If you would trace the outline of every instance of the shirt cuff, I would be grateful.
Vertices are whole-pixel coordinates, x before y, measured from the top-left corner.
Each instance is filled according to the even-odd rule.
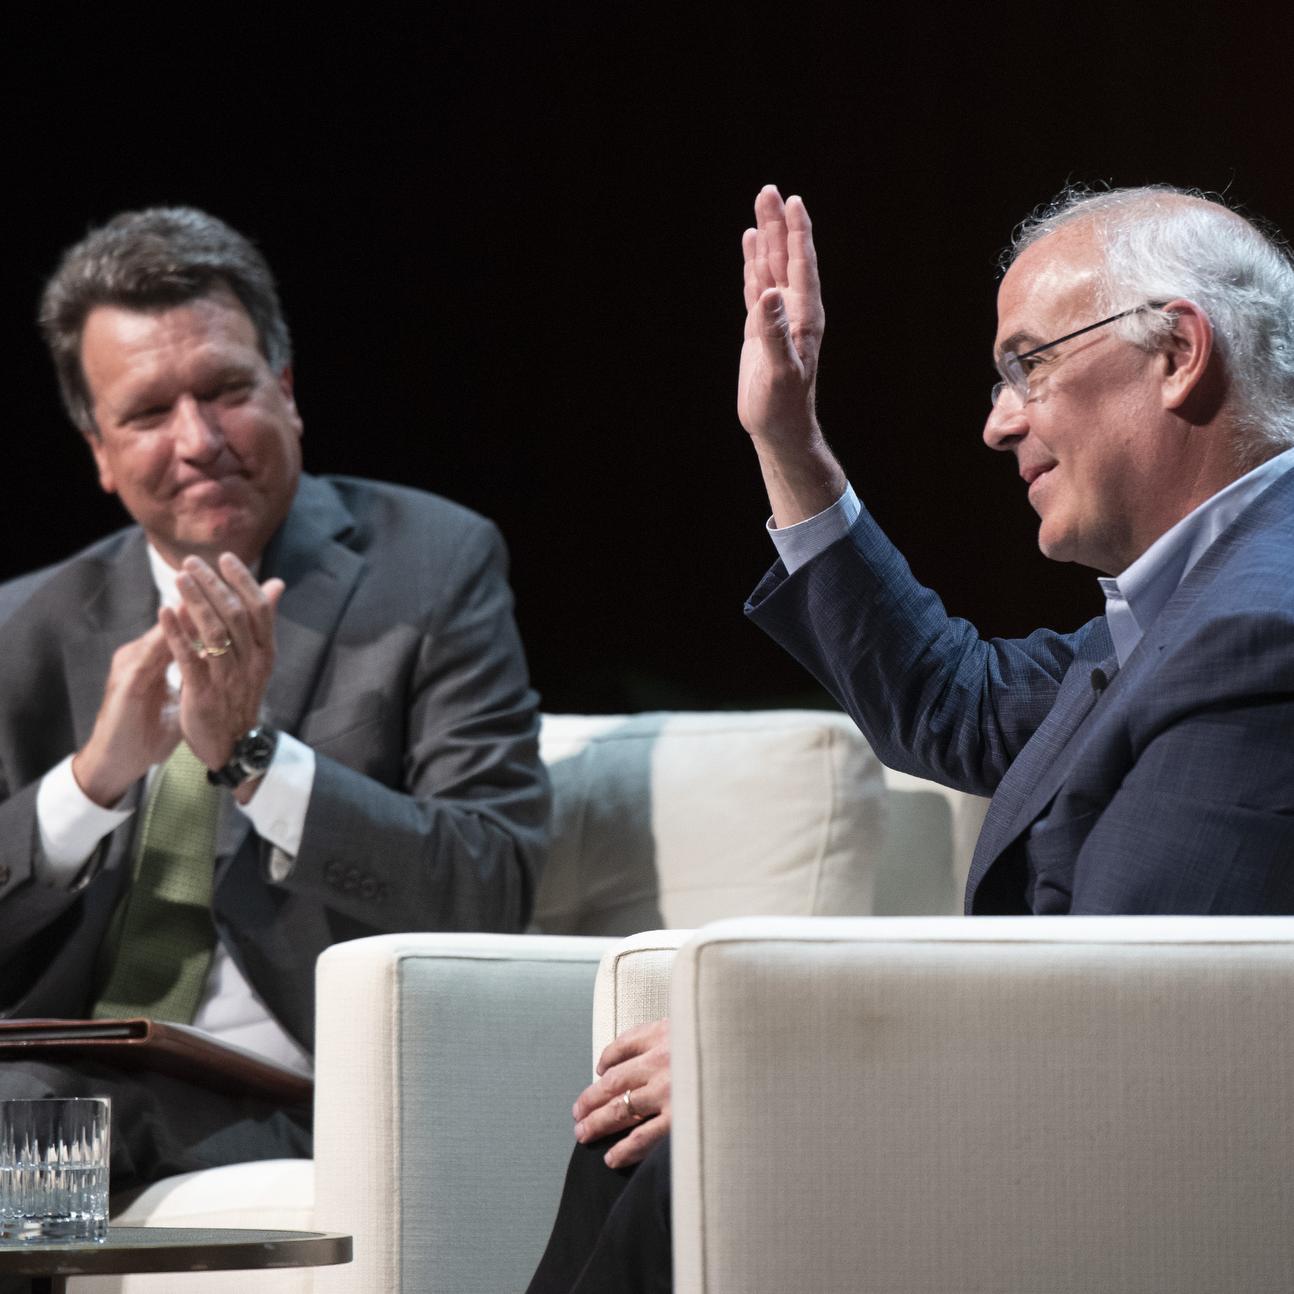
[[[789,575],[850,532],[862,510],[861,504],[852,486],[847,483],[845,491],[839,500],[829,508],[799,523],[781,529],[774,527],[771,516],[766,524],[768,532]]]
[[[37,879],[47,884],[70,885],[102,839],[132,816],[133,810],[106,809],[91,800],[78,785],[72,770],[73,755],[69,755],[44,776],[37,791],[36,818],[43,857],[35,860],[34,872]]]
[[[315,774],[315,754],[309,746],[285,733],[280,733],[273,758],[249,803],[237,805],[249,818],[258,835],[267,841],[289,860],[294,860],[299,850]],[[281,864],[271,879],[283,880],[286,874]]]

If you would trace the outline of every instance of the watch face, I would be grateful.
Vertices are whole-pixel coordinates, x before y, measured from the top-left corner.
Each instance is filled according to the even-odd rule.
[[[235,749],[234,760],[250,773],[264,771],[271,761],[277,741],[277,734],[273,729],[263,726],[258,726],[246,734],[240,741]]]
[[[256,728],[246,736],[244,747],[240,753],[243,762],[259,769],[268,765],[275,749],[276,739],[273,733],[263,728]]]
[[[248,732],[236,743],[229,762],[220,770],[208,770],[207,779],[213,785],[236,788],[249,779],[265,773],[272,761],[278,738],[277,731],[267,725],[260,725]]]

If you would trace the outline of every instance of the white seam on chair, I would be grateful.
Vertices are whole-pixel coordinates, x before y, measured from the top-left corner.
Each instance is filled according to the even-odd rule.
[[[618,1037],[620,1032],[619,1024],[620,1020],[620,964],[625,954],[622,950],[615,954],[612,965],[611,988],[612,995],[611,1030],[611,1039]]]
[[[510,954],[482,954],[460,953],[449,954],[439,951],[400,953],[399,961],[480,961],[543,965],[559,962],[570,962],[577,963],[600,959],[592,954],[572,954],[568,956],[550,957],[518,956]]]
[[[684,736],[746,734],[753,732],[794,733],[821,729],[823,716],[839,718],[841,712],[828,708],[823,709],[753,710],[725,712],[705,711],[646,711],[626,716],[605,716],[633,719],[671,718],[680,713],[695,715],[710,721],[674,729]],[[545,763],[555,763],[572,757],[591,745],[658,740],[663,725],[654,728],[645,725],[634,730],[614,729],[587,734],[580,748],[568,754],[557,753],[545,757]],[[739,717],[760,716],[762,722],[755,724],[726,721],[728,714]],[[766,716],[787,716],[785,722],[770,722]]]
[[[1122,947],[1133,949],[1158,948],[1243,948],[1294,947],[1294,938],[1265,937],[1254,939],[1235,938],[1198,940],[1178,937],[1170,939],[1119,939],[1112,937],[1089,939],[1055,939],[1026,937],[976,938],[964,936],[916,937],[888,936],[875,938],[844,934],[826,937],[798,935],[788,936],[771,933],[762,935],[707,936],[704,946],[768,945],[799,945],[807,947],[842,944],[872,947],[884,945],[925,946],[1044,947],[1053,948]],[[954,916],[943,919],[958,920]]]
[[[697,1178],[698,1190],[697,1206],[701,1215],[700,1236],[700,1251],[701,1294],[705,1294],[710,1284],[706,1240],[709,1219],[706,1204],[705,1159],[705,1141],[702,1125],[702,1111],[704,1107],[701,1090],[703,1069],[701,1052],[702,1042],[699,1006],[701,997],[700,982],[702,967],[702,958],[698,955],[694,960],[693,988],[691,1006],[693,1017],[693,1032],[696,1076],[695,1131],[697,1150]]]
[[[397,956],[389,962],[387,993],[388,1036],[391,1040],[391,1049],[388,1055],[388,1070],[387,1081],[391,1089],[390,1107],[393,1111],[391,1131],[394,1135],[388,1138],[387,1147],[394,1181],[402,1181],[403,1108],[398,1089],[398,1060],[402,1052],[402,1029],[403,1013],[399,1008],[401,973],[405,957]],[[400,1291],[405,1289],[403,1251],[403,1213],[406,1203],[402,1189],[398,1208],[392,1209],[393,1231],[391,1251],[397,1265]],[[382,1275],[388,1283],[396,1273],[389,1270]]]
[[[823,868],[832,829],[835,822],[837,791],[834,755],[837,742],[835,729],[829,727],[824,730],[826,739],[823,745],[823,763],[826,769],[828,787],[827,792],[827,810],[815,857],[812,864],[808,915],[814,915],[818,912],[819,896]]]
[[[620,971],[621,963],[626,957],[643,950],[636,949],[624,949],[617,951],[613,961],[612,982],[612,1026],[611,1037],[613,1041],[621,1033],[620,1023],[621,1014],[620,1009],[621,996]]]

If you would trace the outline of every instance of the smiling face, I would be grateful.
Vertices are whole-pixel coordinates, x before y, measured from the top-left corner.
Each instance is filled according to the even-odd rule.
[[[274,375],[259,349],[254,325],[234,295],[222,287],[203,298],[154,313],[100,305],[87,315],[82,335],[81,361],[97,431],[87,436],[103,489],[116,495],[164,558],[175,567],[190,553],[212,560],[225,550],[253,563],[287,514],[299,480],[301,423],[292,397],[290,371]]]
[[[1031,504],[1040,517],[1039,545],[1046,557],[1085,564],[1107,573],[1119,573],[1201,499],[1190,500],[1190,445],[1183,437],[1183,421],[1166,408],[1163,385],[1168,363],[1163,355],[1141,350],[1108,326],[1070,341],[1029,360],[1031,396],[1024,404],[1010,388],[998,399],[985,425],[984,438],[991,447],[1015,453]],[[1096,281],[1099,253],[1089,224],[1064,226],[1023,251],[1004,278],[999,291],[996,349],[1022,352],[1098,320],[1107,311],[1097,302]]]

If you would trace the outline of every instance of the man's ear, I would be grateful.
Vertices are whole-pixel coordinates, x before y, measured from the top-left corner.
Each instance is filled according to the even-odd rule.
[[[277,375],[277,381],[284,397],[297,423],[297,435],[301,435],[303,430],[299,414],[295,404],[294,391],[294,374],[291,364],[286,364]]]
[[[110,459],[102,438],[97,429],[93,428],[82,432],[84,438],[95,460],[100,487],[107,493],[114,495],[117,491]]]
[[[1165,409],[1181,412],[1188,403],[1199,398],[1205,387],[1213,385],[1205,381],[1214,351],[1212,325],[1201,307],[1191,301],[1179,298],[1168,302],[1161,309],[1174,317],[1172,328],[1163,344],[1162,400]]]

